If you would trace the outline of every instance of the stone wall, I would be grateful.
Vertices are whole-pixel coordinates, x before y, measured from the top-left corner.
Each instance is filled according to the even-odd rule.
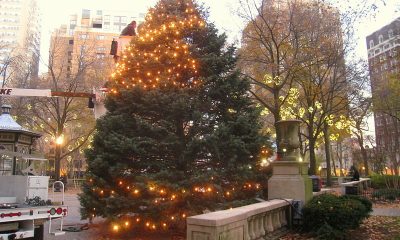
[[[290,205],[292,200],[280,200],[276,199],[273,200],[262,202],[241,207],[220,211],[189,217],[187,220],[187,240],[249,240],[275,238],[285,232],[290,224],[291,214]]]

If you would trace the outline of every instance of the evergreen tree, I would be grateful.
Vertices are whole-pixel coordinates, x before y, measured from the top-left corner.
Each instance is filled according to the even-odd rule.
[[[206,210],[216,210],[243,204],[255,196],[260,189],[259,156],[261,145],[269,145],[269,141],[260,132],[259,114],[248,95],[249,83],[235,71],[235,48],[231,46],[226,47],[226,35],[219,35],[214,25],[206,22],[206,13],[191,0],[160,0],[154,8],[150,9],[145,22],[138,28],[138,37],[134,38],[120,61],[109,86],[111,92],[106,102],[108,113],[97,122],[97,132],[94,138],[93,147],[86,153],[88,164],[88,180],[84,185],[80,200],[83,207],[82,217],[101,216],[114,220],[118,217],[128,218],[134,214],[134,221],[152,229],[166,228],[182,220],[187,216],[201,213]]]

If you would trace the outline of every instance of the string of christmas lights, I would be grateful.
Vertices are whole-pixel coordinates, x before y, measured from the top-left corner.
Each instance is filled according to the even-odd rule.
[[[134,37],[129,47],[126,48],[122,57],[116,65],[116,69],[111,77],[117,86],[112,87],[110,93],[117,93],[119,88],[123,88],[127,89],[138,86],[148,89],[164,86],[171,85],[179,87],[191,87],[199,84],[198,74],[199,62],[192,55],[190,50],[191,46],[192,33],[205,28],[205,22],[195,8],[192,3],[181,4],[177,4],[176,7],[185,6],[185,10],[183,15],[169,15],[170,9],[175,6],[170,4],[166,7],[163,2],[159,2],[155,8],[150,9],[147,15],[145,24],[138,27],[138,36]]]
[[[117,194],[127,194],[139,198],[142,193],[150,194],[154,197],[153,204],[167,204],[179,201],[184,201],[187,196],[200,196],[217,197],[222,197],[227,200],[233,199],[236,192],[249,191],[258,191],[262,189],[262,185],[259,183],[246,183],[240,186],[233,187],[235,186],[226,187],[222,189],[217,187],[212,183],[201,185],[197,185],[189,189],[171,190],[164,186],[158,186],[150,182],[145,188],[140,188],[131,183],[125,182],[119,179],[118,183],[119,189],[104,189],[97,187],[93,187],[92,191],[96,193],[99,198],[107,198]],[[183,212],[178,212],[164,217],[162,221],[158,222],[151,219],[143,217],[136,213],[133,217],[122,219],[118,222],[114,221],[112,224],[112,231],[118,231],[124,228],[129,228],[135,226],[140,226],[145,227],[151,230],[162,229],[166,230],[168,226],[180,220],[184,220],[187,216],[187,213]],[[92,208],[92,217],[96,217],[96,208]],[[94,179],[88,179],[89,184],[94,185]],[[214,180],[213,176],[210,180]]]

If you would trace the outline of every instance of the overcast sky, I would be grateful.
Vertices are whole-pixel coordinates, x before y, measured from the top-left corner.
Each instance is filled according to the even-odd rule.
[[[69,14],[78,13],[82,8],[95,9],[131,11],[135,13],[145,13],[149,7],[154,6],[157,0],[38,0],[41,11],[42,26],[41,51],[44,63],[47,61],[47,57],[51,32],[62,24],[67,24],[69,21]],[[210,18],[220,30],[227,33],[231,42],[238,38],[242,24],[240,18],[235,15],[233,11],[241,7],[237,4],[238,0],[198,0],[210,8]],[[400,0],[367,0],[368,1],[376,1],[381,4],[378,7],[378,11],[375,17],[367,17],[358,30],[358,35],[360,36],[358,48],[359,55],[365,57],[367,56],[365,41],[365,37],[400,16],[400,13],[395,9],[400,10]],[[365,0],[349,0],[351,3]],[[42,64],[40,71],[42,72],[46,71]],[[385,5],[380,2],[385,1]]]

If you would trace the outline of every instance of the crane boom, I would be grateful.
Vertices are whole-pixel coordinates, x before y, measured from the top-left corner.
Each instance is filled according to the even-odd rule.
[[[53,91],[50,89],[32,89],[10,88],[0,88],[0,96],[23,96],[28,97],[26,96],[35,97],[77,97],[90,98],[94,98],[95,94],[91,93],[79,92],[69,92],[57,91]]]

